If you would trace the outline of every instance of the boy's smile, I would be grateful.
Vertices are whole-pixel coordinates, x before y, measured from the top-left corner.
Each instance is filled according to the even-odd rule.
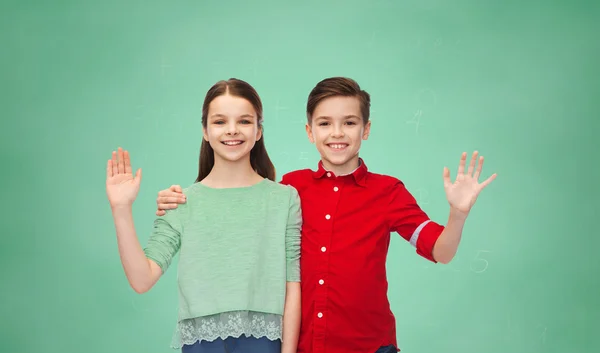
[[[335,96],[323,100],[316,107],[312,115],[312,122],[305,127],[310,141],[315,144],[321,156],[324,167],[337,175],[348,174],[358,167],[358,154],[362,140],[367,140],[370,129],[370,121],[365,125],[362,117],[359,100],[355,97]]]
[[[338,143],[331,143],[326,145],[331,148],[334,151],[341,151],[348,147],[348,144],[342,143],[344,144]]]

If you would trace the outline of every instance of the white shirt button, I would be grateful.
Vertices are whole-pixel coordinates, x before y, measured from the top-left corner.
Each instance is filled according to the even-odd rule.
[[[327,174],[327,177],[331,177],[331,173],[329,171]]]
[[[324,284],[324,280],[320,279],[319,282],[320,285],[323,285]]]
[[[337,192],[339,190],[337,186],[333,188],[334,192]]]
[[[331,217],[328,213],[325,217],[325,218],[329,220]]]
[[[320,318],[324,317],[322,316],[324,315],[320,312],[316,315]]]
[[[325,252],[326,251],[326,247],[323,246],[321,249],[322,252]]]

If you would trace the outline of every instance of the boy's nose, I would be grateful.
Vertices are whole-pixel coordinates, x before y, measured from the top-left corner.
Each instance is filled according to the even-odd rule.
[[[332,136],[335,137],[343,137],[344,135],[343,130],[340,128],[334,128],[333,133],[332,131]]]

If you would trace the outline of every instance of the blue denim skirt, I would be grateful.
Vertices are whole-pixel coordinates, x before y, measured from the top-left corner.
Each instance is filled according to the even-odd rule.
[[[204,340],[195,342],[193,345],[184,345],[182,348],[182,353],[281,353],[281,341],[279,340],[272,341],[265,337],[257,338],[252,336],[248,337],[243,335],[238,338],[233,337],[229,337],[224,340],[220,338],[209,342]]]

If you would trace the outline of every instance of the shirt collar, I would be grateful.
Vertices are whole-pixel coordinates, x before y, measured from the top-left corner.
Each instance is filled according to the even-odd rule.
[[[365,186],[366,182],[365,178],[367,174],[368,169],[362,158],[359,157],[359,165],[356,169],[349,173],[345,174],[339,176],[351,175],[356,183],[361,186]],[[324,166],[322,161],[319,161],[317,170],[313,174],[313,178],[318,179],[324,177],[328,173],[333,173],[333,172],[326,170]]]

